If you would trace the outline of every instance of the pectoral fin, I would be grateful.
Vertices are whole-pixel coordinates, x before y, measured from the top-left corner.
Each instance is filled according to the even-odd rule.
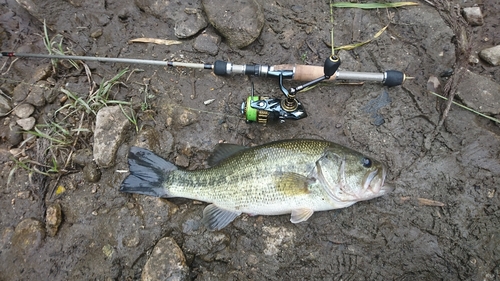
[[[290,221],[293,223],[297,223],[305,221],[311,217],[314,212],[312,209],[306,208],[302,208],[300,209],[292,210],[291,217]]]
[[[223,228],[233,221],[235,218],[241,214],[241,212],[236,212],[223,209],[218,207],[213,204],[210,204],[204,209],[202,223],[211,231],[215,231],[219,230]]]
[[[299,195],[306,194],[310,193],[309,186],[314,179],[309,178],[305,176],[295,173],[289,172],[285,173],[277,172],[273,175],[274,177],[274,184],[277,190],[282,192],[287,195]]]

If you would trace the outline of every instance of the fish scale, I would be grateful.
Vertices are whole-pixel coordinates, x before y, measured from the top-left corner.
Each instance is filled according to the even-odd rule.
[[[242,213],[266,215],[292,214],[291,222],[306,221],[314,212],[346,207],[360,201],[383,195],[389,189],[384,189],[385,167],[379,162],[366,157],[360,153],[329,141],[300,139],[274,142],[259,146],[248,148],[221,144],[217,146],[214,155],[221,159],[211,168],[193,171],[182,170],[151,152],[140,148],[132,148],[129,157],[130,174],[123,182],[120,191],[165,197],[182,197],[213,203],[205,208],[203,221],[210,230],[221,229]]]

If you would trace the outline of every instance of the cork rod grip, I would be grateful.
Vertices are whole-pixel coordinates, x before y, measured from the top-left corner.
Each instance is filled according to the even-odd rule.
[[[306,65],[288,64],[284,64],[280,65],[274,65],[273,68],[275,70],[295,70],[294,77],[293,75],[293,80],[298,81],[311,81],[317,78],[324,76],[324,70],[323,66]],[[336,75],[334,75],[328,80],[336,80]]]

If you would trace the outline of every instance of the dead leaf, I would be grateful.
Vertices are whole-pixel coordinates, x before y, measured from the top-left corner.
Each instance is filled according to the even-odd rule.
[[[175,40],[170,40],[154,38],[135,38],[137,39],[132,39],[127,43],[151,43],[163,45],[173,45],[180,44],[183,42]]]

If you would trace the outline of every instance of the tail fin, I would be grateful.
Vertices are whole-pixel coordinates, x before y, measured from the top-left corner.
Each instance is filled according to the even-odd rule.
[[[171,171],[178,170],[176,166],[150,151],[149,150],[137,147],[131,147],[128,157],[128,161],[130,174],[122,183],[120,187],[120,191],[130,193],[135,193],[159,197],[168,197],[168,190],[163,185],[166,177]]]

